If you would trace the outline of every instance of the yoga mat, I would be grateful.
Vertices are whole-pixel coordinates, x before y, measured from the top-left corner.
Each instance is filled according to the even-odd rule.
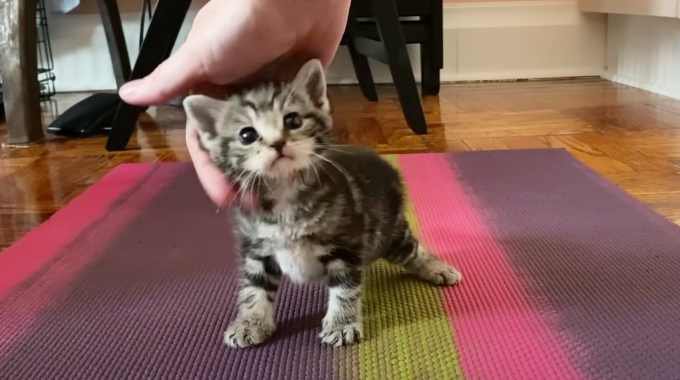
[[[403,274],[398,268],[380,261],[365,274],[364,318],[366,341],[340,350],[323,346],[317,336],[325,309],[326,294],[323,286],[284,283],[276,304],[277,333],[262,346],[237,351],[222,344],[223,332],[236,313],[237,261],[228,213],[217,213],[203,192],[189,163],[120,165],[37,228],[0,254],[0,379],[566,379],[676,379],[680,373],[680,229],[583,166],[563,150],[526,150],[443,154],[436,153],[387,156],[400,171],[407,189],[407,217],[417,235],[435,254],[462,270],[463,282],[456,287],[434,287]]]

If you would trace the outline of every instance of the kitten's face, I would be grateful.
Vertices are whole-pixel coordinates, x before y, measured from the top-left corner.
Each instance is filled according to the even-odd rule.
[[[307,63],[300,71],[293,82],[282,84],[268,84],[232,96],[224,102],[203,96],[191,96],[185,99],[184,105],[190,123],[199,130],[201,144],[210,154],[215,163],[229,176],[238,176],[251,173],[270,178],[286,178],[311,167],[318,156],[331,125],[331,120],[323,70],[319,61],[314,60]]]

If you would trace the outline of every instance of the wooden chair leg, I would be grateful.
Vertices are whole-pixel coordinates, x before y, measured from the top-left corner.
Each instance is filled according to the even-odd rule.
[[[349,50],[353,65],[359,84],[359,86],[364,96],[369,100],[374,102],[378,100],[378,96],[370,67],[366,57],[358,52],[351,37],[347,45]]]
[[[375,18],[381,39],[384,44],[394,84],[395,84],[404,115],[411,129],[417,134],[427,134],[427,126],[411,64],[399,19],[396,5],[394,0],[371,0],[373,13]]]
[[[4,104],[9,135],[8,144],[20,144],[29,143],[41,140],[44,136],[42,127],[40,103],[40,91],[37,79],[37,57],[36,40],[37,36],[36,19],[36,0],[6,0],[0,3],[0,14],[4,14],[0,31],[0,72],[3,79],[3,90]]]
[[[138,79],[149,74],[163,61],[169,57],[191,2],[191,0],[160,0],[157,6],[132,74],[130,79]],[[125,149],[133,132],[140,114],[145,111],[147,107],[132,106],[121,102],[114,117],[113,124],[106,146],[108,150],[113,151]]]

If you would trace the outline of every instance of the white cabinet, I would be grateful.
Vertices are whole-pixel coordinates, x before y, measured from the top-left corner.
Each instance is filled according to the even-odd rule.
[[[582,11],[589,12],[624,14],[653,16],[678,18],[680,15],[678,12],[678,5],[680,0],[579,0],[579,6]]]

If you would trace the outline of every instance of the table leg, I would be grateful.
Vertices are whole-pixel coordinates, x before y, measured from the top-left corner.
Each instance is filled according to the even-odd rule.
[[[41,140],[44,135],[42,127],[40,103],[40,92],[37,80],[37,55],[36,40],[37,36],[36,17],[36,0],[5,0],[0,2],[0,75],[3,80],[3,88],[4,104],[9,135],[8,144],[20,144],[29,143]]]

